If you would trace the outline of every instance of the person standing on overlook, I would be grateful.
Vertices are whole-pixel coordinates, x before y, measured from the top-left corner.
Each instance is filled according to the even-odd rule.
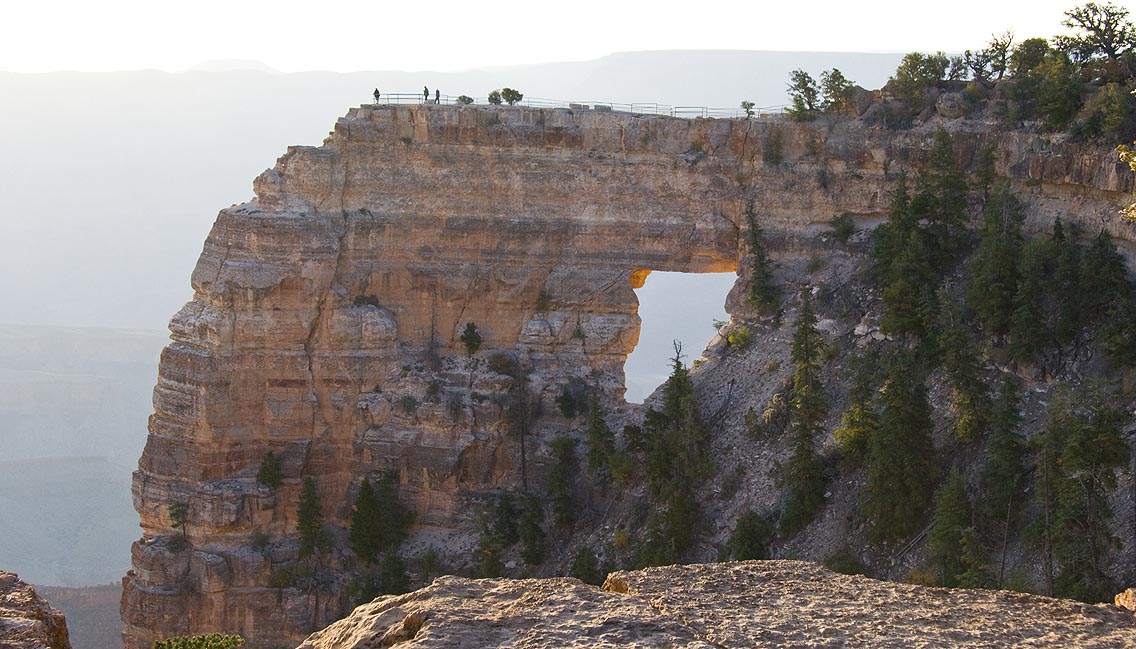
[[[374,104],[378,104],[380,100],[380,92],[378,88],[375,88],[374,93],[373,91],[374,100]]]
[[[434,104],[437,104],[436,105],[440,103],[440,90],[436,88],[435,93]]]
[[[429,91],[427,86],[424,86],[423,93],[424,97],[423,101],[425,102],[423,103],[428,103],[429,99]]]

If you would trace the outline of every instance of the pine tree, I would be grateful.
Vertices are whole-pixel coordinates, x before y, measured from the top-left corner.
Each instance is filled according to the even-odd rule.
[[[1065,233],[1061,221],[1055,223],[1052,239],[1056,254],[1055,264],[1049,292],[1054,298],[1054,308],[1055,316],[1053,328],[1056,340],[1061,345],[1066,345],[1072,342],[1079,332],[1081,323],[1080,300],[1080,278],[1081,252],[1074,235]]]
[[[596,473],[606,477],[610,472],[610,460],[615,451],[614,435],[604,420],[604,414],[597,390],[593,388],[589,405],[587,424],[585,431],[585,440],[587,444],[586,461],[589,469]]]
[[[494,509],[493,532],[500,541],[503,547],[508,548],[519,540],[519,524],[520,513],[512,496],[508,493],[503,493],[498,497]]]
[[[958,251],[962,232],[967,220],[966,205],[968,188],[965,176],[956,163],[952,137],[946,130],[940,129],[935,133],[927,162],[917,174],[915,193],[912,202],[912,210],[923,223],[928,235],[928,249],[933,265],[941,271],[945,263]]]
[[[984,207],[984,223],[979,246],[969,261],[967,292],[968,303],[973,309],[985,333],[1000,344],[1009,333],[1014,311],[1014,297],[1018,290],[1023,242],[1022,229],[1023,214],[1021,204],[1013,196],[1006,185],[1000,185]]]
[[[643,428],[646,451],[646,469],[648,481],[648,493],[655,507],[648,518],[648,536],[640,554],[641,560],[651,566],[674,562],[693,545],[700,516],[695,487],[711,473],[713,464],[707,451],[708,433],[699,415],[697,399],[689,371],[682,362],[681,346],[676,343],[671,375],[663,387],[662,410],[648,409]]]
[[[543,528],[544,516],[544,508],[537,497],[530,495],[525,495],[522,501],[522,512],[518,527],[518,535],[522,544],[522,557],[527,564],[536,565],[544,561],[547,547],[547,539]]]
[[[826,399],[818,375],[825,342],[816,327],[817,319],[813,307],[811,293],[807,287],[800,293],[800,301],[791,348],[791,358],[796,364],[790,413],[791,439],[791,451],[786,470],[787,501],[781,520],[783,534],[791,536],[813,520],[823,505],[826,482],[823,464],[816,450],[815,439],[820,432],[827,409]]]
[[[353,505],[348,534],[348,542],[353,551],[361,558],[371,564],[381,553],[396,549],[406,536],[414,517],[413,512],[404,506],[399,499],[397,487],[392,479],[385,477],[376,484],[372,484],[369,479],[364,478]]]
[[[988,389],[980,374],[980,368],[977,353],[974,349],[963,316],[961,306],[951,298],[947,291],[941,288],[937,300],[940,307],[937,342],[946,372],[952,386],[951,409],[957,415],[956,435],[961,441],[972,442],[984,435],[988,427],[991,409]]]
[[[959,577],[967,570],[963,561],[962,542],[965,530],[972,526],[971,506],[967,493],[965,480],[960,472],[955,468],[949,475],[946,481],[937,493],[932,527],[928,535],[928,539],[931,561],[937,573],[939,585],[950,587],[957,586]]]
[[[779,309],[779,291],[774,282],[773,275],[773,263],[767,256],[762,228],[758,224],[752,198],[745,207],[745,213],[751,270],[747,299],[763,316],[777,316]]]
[[[570,527],[575,523],[576,505],[572,490],[572,477],[575,473],[577,465],[576,448],[577,440],[566,436],[561,436],[554,439],[551,444],[552,460],[547,479],[547,492],[552,505],[555,523],[561,527]]]
[[[1010,374],[1003,382],[993,409],[987,452],[988,456],[982,471],[982,480],[984,500],[982,504],[988,519],[995,523],[994,535],[1000,546],[996,585],[1000,587],[1004,576],[1005,553],[1014,520],[1023,503],[1026,469],[1025,463],[1026,443],[1018,429],[1021,421],[1019,409],[1019,388],[1017,380]]]
[[[964,529],[960,539],[961,563],[964,571],[958,576],[957,585],[962,588],[988,588],[991,584],[991,580],[987,570],[986,562],[976,528],[972,526]]]
[[[1009,356],[1019,362],[1029,362],[1044,350],[1051,337],[1046,323],[1044,301],[1046,278],[1045,260],[1049,258],[1050,244],[1041,239],[1030,242],[1023,251],[1020,277],[1013,301],[1014,307],[1009,330]]]
[[[593,551],[586,546],[581,548],[576,554],[569,571],[569,576],[576,578],[585,583],[597,586],[601,585],[606,577],[605,573],[601,570],[598,559]]]
[[[877,379],[876,357],[862,352],[850,360],[849,394],[850,406],[843,414],[841,422],[834,431],[834,439],[842,454],[846,457],[861,461],[866,457],[871,434],[878,428],[879,423],[873,400]]]
[[[1116,589],[1106,570],[1109,554],[1117,542],[1109,526],[1112,515],[1108,497],[1117,487],[1117,471],[1128,462],[1128,449],[1120,429],[1123,413],[1113,406],[1114,398],[1103,385],[1089,384],[1075,394],[1064,388],[1051,401],[1048,425],[1042,439],[1043,461],[1047,463],[1042,492],[1044,510],[1052,513],[1044,536],[1051,545],[1053,559],[1059,569],[1054,580],[1054,591],[1057,595],[1091,602],[1106,601]]]
[[[936,472],[934,450],[931,440],[932,428],[931,412],[922,378],[916,370],[913,359],[907,354],[903,354],[892,361],[882,393],[883,409],[878,430],[871,436],[866,465],[867,476],[863,512],[871,527],[871,536],[874,541],[890,542],[905,538],[918,531],[923,524],[931,502]]]
[[[324,540],[322,526],[322,506],[321,499],[314,482],[311,477],[305,477],[303,481],[298,505],[297,526],[300,543],[300,557],[308,557],[317,549],[323,546]]]
[[[736,522],[735,528],[723,548],[720,558],[740,561],[765,559],[769,557],[769,546],[774,534],[774,527],[769,520],[761,516],[752,510],[748,510],[739,516]]]
[[[280,458],[270,451],[263,456],[261,463],[258,468],[257,477],[258,482],[274,489],[280,485],[283,479],[282,463]]]

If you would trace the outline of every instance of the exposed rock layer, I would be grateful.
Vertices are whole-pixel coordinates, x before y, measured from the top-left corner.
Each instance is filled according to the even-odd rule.
[[[1136,615],[1110,605],[1092,605],[1004,591],[958,590],[924,587],[836,574],[807,562],[771,561],[663,567],[609,575],[602,592],[573,579],[533,580],[470,580],[454,577],[440,578],[427,588],[402,596],[381,598],[356,609],[349,617],[310,637],[299,649],[357,649],[380,646],[430,647],[674,647],[724,648],[801,646],[880,647],[950,646],[955,647],[1136,647]]]
[[[341,119],[322,147],[294,147],[255,182],[256,200],[221,211],[193,275],[194,299],[171,321],[172,343],[163,353],[148,441],[133,485],[144,536],[133,548],[133,569],[123,582],[127,649],[138,649],[174,633],[225,631],[246,634],[253,649],[297,641],[343,612],[341,591],[266,587],[296,560],[295,513],[301,477],[316,479],[332,535],[343,533],[351,496],[364,475],[395,473],[421,524],[449,531],[464,525],[478,496],[541,476],[550,436],[565,429],[554,399],[573,381],[595,385],[609,405],[622,404],[624,360],[638,340],[634,285],[650,270],[697,272],[732,270],[744,265],[744,207],[751,201],[776,255],[803,254],[834,215],[849,214],[869,223],[883,217],[895,173],[925,159],[932,130],[892,131],[870,128],[858,121],[686,120],[584,111],[418,106],[357,108]],[[1018,188],[1037,228],[1059,215],[1128,236],[1115,217],[1133,183],[1113,152],[1026,133],[997,133],[988,125],[954,122],[958,160],[970,167],[985,143],[996,150],[996,172]],[[507,415],[520,367],[529,393],[542,407],[523,456]],[[283,458],[284,484],[273,490],[255,480],[258,464],[268,450]],[[468,357],[459,337],[468,322],[476,322],[485,341],[477,356]],[[741,278],[726,306],[734,315],[746,316]],[[780,139],[783,162],[762,161],[771,138]],[[187,504],[187,524],[176,531],[170,505]],[[333,552],[322,565],[334,574],[350,557]],[[488,363],[493,350],[509,352],[508,362]]]
[[[68,630],[63,614],[38,595],[33,587],[17,578],[17,574],[0,571],[0,647],[7,649],[70,649]]]

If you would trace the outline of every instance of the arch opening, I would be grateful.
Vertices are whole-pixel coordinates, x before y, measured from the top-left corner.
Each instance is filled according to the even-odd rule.
[[[632,285],[639,302],[638,313],[641,319],[639,341],[625,363],[626,400],[630,403],[641,403],[670,376],[670,360],[674,355],[673,340],[679,340],[687,363],[698,358],[715,333],[713,321],[729,319],[724,307],[727,295],[737,279],[736,272],[693,273],[637,271],[632,272]]]

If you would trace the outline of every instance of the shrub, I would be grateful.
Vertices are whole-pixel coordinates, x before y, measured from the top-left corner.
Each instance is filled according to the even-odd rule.
[[[731,329],[727,336],[727,342],[731,350],[743,350],[749,346],[751,339],[751,330],[742,324]]]
[[[493,105],[500,105],[502,102],[502,94],[500,90],[492,90],[488,95],[488,102]]]
[[[506,87],[501,90],[501,99],[502,99],[511,106],[519,102],[523,99],[523,94],[514,89]]]
[[[457,98],[458,103],[464,105],[468,105],[473,104],[474,100],[473,98],[463,94]]]
[[[153,649],[237,649],[244,646],[244,638],[238,635],[210,634],[209,635],[187,636],[182,636],[154,642]]]
[[[852,216],[848,214],[843,214],[833,218],[830,223],[833,234],[840,243],[846,243],[856,231],[855,221]]]
[[[862,575],[866,574],[866,568],[861,561],[846,548],[840,550],[826,558],[823,562],[824,567],[834,572],[849,575]]]
[[[411,137],[407,136],[401,136],[399,139],[403,144],[408,146],[413,143],[413,139]]]
[[[587,387],[581,382],[576,380],[562,386],[560,394],[556,399],[556,401],[560,414],[567,419],[571,419],[586,411],[588,402],[587,395]]]
[[[256,476],[258,482],[274,489],[278,487],[282,482],[283,476],[281,459],[270,451],[263,456]]]
[[[600,568],[598,560],[594,552],[589,547],[583,547],[577,553],[570,568],[569,575],[578,579],[585,583],[598,586],[602,584],[606,576]]]
[[[765,559],[769,557],[769,545],[774,535],[774,527],[769,519],[765,518],[750,510],[740,515],[737,520],[735,528],[722,550],[720,558],[734,560],[754,560]]]
[[[353,300],[353,306],[368,306],[381,307],[380,303],[378,299],[375,295],[356,295]]]
[[[489,370],[499,374],[517,378],[521,372],[520,365],[517,359],[510,353],[503,351],[498,351],[491,354],[487,361],[487,366]]]
[[[482,344],[482,337],[477,326],[474,322],[470,321],[466,325],[459,339],[464,345],[469,356],[472,357]]]
[[[404,395],[399,399],[398,404],[399,407],[405,414],[410,415],[414,414],[419,404],[418,400],[414,397],[410,395]]]
[[[780,165],[784,160],[783,136],[779,129],[775,129],[770,131],[763,144],[762,153],[762,160],[764,165],[774,167]]]
[[[305,557],[311,554],[325,543],[322,526],[322,503],[315,484],[311,477],[305,477],[303,482],[298,505],[297,528],[300,538],[300,556]]]

